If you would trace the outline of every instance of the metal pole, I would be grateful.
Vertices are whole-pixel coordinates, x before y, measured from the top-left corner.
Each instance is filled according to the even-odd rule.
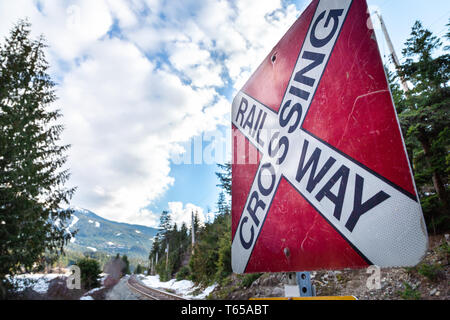
[[[311,279],[310,272],[296,272],[297,283],[299,287],[300,296],[303,297],[311,297],[316,295],[315,290],[311,283]]]
[[[396,54],[391,40],[386,27],[383,19],[380,13],[376,12],[376,14],[379,18],[381,27],[387,43],[393,61],[397,70],[401,69],[400,68],[400,63],[398,58]],[[404,92],[410,91],[409,90],[409,88],[406,82],[402,76],[399,76]]]
[[[191,211],[191,229],[192,245],[192,254],[194,253],[195,241],[195,235],[194,218],[194,213],[195,212]]]
[[[167,270],[168,263],[169,249],[169,244],[167,241],[166,254],[166,268]]]
[[[152,275],[152,273],[153,265],[152,267],[153,262],[153,258],[151,259],[149,259],[149,264],[148,268],[147,275],[150,275],[148,276]]]

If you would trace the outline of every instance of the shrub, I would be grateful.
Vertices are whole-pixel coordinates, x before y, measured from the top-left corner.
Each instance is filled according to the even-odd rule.
[[[188,279],[189,276],[191,272],[188,266],[183,266],[178,272],[176,275],[176,280],[178,281],[186,279]]]
[[[440,265],[436,264],[431,264],[423,263],[425,264],[421,264],[418,268],[418,273],[432,281],[436,281],[440,279],[442,274],[442,268]]]
[[[99,280],[101,271],[100,264],[96,260],[89,258],[83,258],[77,262],[77,266],[80,268],[81,274],[81,282],[84,288],[88,290],[99,286],[100,282]]]
[[[217,270],[216,273],[216,280],[221,283],[222,281],[232,273],[231,260],[231,224],[229,230],[223,234],[219,241],[218,254],[218,259],[216,263]]]
[[[244,276],[241,282],[241,287],[250,287],[252,283],[258,279],[260,276],[261,278],[262,273],[255,273],[253,274],[248,274]]]
[[[405,288],[404,290],[399,292],[401,297],[406,300],[419,300],[421,299],[421,295],[419,291],[418,290],[413,288],[409,283],[405,282],[403,283]]]

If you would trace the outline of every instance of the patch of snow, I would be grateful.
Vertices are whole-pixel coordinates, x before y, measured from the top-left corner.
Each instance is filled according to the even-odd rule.
[[[47,292],[49,286],[49,282],[54,279],[58,277],[66,277],[68,274],[24,274],[22,275],[18,275],[10,279],[11,282],[17,285],[17,291],[20,292],[26,289],[26,288],[30,288],[39,293],[44,294]]]
[[[141,232],[139,230],[135,230],[136,233],[140,234]]]
[[[96,288],[93,289],[85,293],[80,299],[81,300],[95,300],[92,298],[92,294],[96,292],[97,291],[104,289],[106,288],[103,285],[102,287]],[[104,279],[101,279],[102,283],[103,283]]]
[[[89,213],[89,211],[83,208],[76,206],[71,207],[72,210],[84,213],[87,214],[85,213]]]
[[[99,222],[95,222],[95,227],[98,228],[100,227],[100,223]]]
[[[142,282],[146,285],[150,287],[162,289],[169,289],[175,291],[177,295],[187,299],[197,299],[201,300],[204,299],[216,288],[217,284],[210,286],[205,289],[199,294],[194,296],[193,292],[200,288],[191,281],[187,280],[176,281],[174,278],[166,282],[161,282],[158,275],[154,276],[146,276],[141,278]]]
[[[117,233],[116,236],[118,236],[122,235],[122,233]]]
[[[73,215],[72,214],[73,218],[70,224],[65,230],[67,233],[68,234],[72,237],[72,232],[70,230],[79,220],[79,218],[77,216]],[[57,222],[54,223],[57,224],[59,226],[61,226],[61,222],[59,218],[58,217]],[[74,243],[76,239],[72,238],[70,240],[71,243]]]
[[[106,243],[110,246],[114,246],[116,245],[112,242],[110,241]]]
[[[88,220],[88,224],[89,223],[91,224],[95,222],[91,220]]]
[[[206,298],[217,286],[217,284],[213,284],[205,289],[204,290],[203,292],[193,298],[200,299],[206,299]]]
[[[94,252],[97,252],[97,249],[92,247],[88,247],[86,248]]]
[[[75,237],[72,237],[70,240],[71,243],[75,243],[76,239]]]
[[[73,219],[71,223],[68,227],[68,229],[72,228],[79,220],[79,218],[77,216],[73,215]]]
[[[98,287],[100,288],[95,288],[91,290],[88,292],[86,293],[89,295],[96,292],[97,291],[102,290],[100,289],[104,289],[104,287]]]

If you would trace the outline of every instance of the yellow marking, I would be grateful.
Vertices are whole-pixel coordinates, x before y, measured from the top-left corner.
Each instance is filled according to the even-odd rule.
[[[318,296],[314,297],[279,297],[259,298],[250,298],[250,300],[357,300],[357,298],[353,296]]]

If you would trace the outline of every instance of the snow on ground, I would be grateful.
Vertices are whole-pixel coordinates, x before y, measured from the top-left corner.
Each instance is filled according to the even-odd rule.
[[[166,282],[161,282],[158,275],[154,276],[148,276],[140,277],[141,281],[146,285],[153,288],[160,289],[167,289],[175,291],[175,295],[176,294],[187,299],[191,299],[200,300],[204,299],[214,290],[217,285],[215,284],[204,289],[201,293],[197,295],[193,295],[193,292],[200,288],[191,281],[185,280],[177,281],[173,279]]]
[[[92,247],[88,247],[90,246],[86,247],[88,249],[94,252],[97,252],[97,249]]]
[[[73,219],[71,223],[68,227],[68,229],[72,228],[79,220],[79,218],[77,216],[73,215],[72,214],[73,218]]]
[[[105,289],[104,285],[103,287],[95,288],[85,293],[80,299],[81,300],[94,300],[94,298],[92,296],[93,293],[100,290]],[[102,284],[105,278],[105,277],[102,278]]]
[[[141,232],[139,230],[135,230],[136,233],[140,234]]]
[[[21,292],[27,288],[30,288],[39,293],[44,294],[47,292],[49,286],[49,282],[54,279],[58,277],[64,277],[68,274],[25,274],[23,275],[17,275],[9,280],[17,285],[17,292]]]
[[[89,211],[83,208],[76,206],[71,207],[72,210],[82,212],[86,214],[87,213],[89,213]]]
[[[98,228],[100,227],[100,223],[99,222],[95,222],[95,227]]]

